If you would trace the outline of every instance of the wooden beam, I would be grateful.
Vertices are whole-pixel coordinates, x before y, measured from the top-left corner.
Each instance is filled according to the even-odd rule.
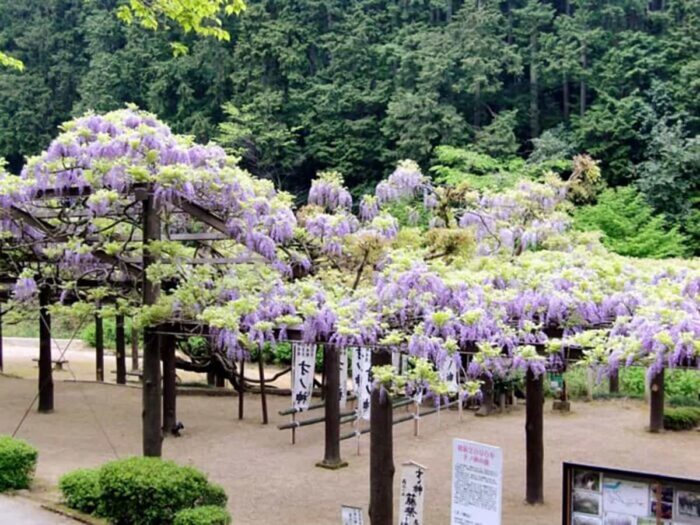
[[[161,400],[160,338],[153,328],[146,328],[144,335],[143,370],[143,386],[142,390],[143,400],[143,456],[161,457],[162,453],[162,423]],[[143,228],[145,241],[159,240],[161,236],[161,225],[160,218],[153,195],[149,194],[143,202]],[[154,260],[148,250],[144,248],[142,265],[143,269],[142,283],[143,305],[152,305],[156,303],[159,295],[159,284],[148,279],[146,270]]]
[[[393,458],[393,411],[392,400],[388,394],[382,395],[379,389],[374,388],[371,395],[370,432],[370,493],[369,514],[372,525],[393,525],[393,484],[395,469]],[[391,354],[387,352],[372,352],[372,366],[378,366],[391,364]]]
[[[104,382],[104,339],[103,320],[99,313],[95,317],[95,344],[96,350],[95,354],[96,372],[96,381],[100,382]]]
[[[664,428],[663,423],[664,416],[665,378],[665,369],[663,369],[651,378],[650,397],[650,419],[649,432],[656,433],[662,432]]]
[[[51,317],[48,308],[50,304],[51,294],[49,287],[44,286],[40,288],[39,297],[40,308],[39,323],[39,386],[39,400],[38,411],[42,413],[51,413],[54,409],[54,387],[52,375],[51,332]]]
[[[118,314],[115,321],[116,327],[115,331],[116,347],[116,380],[117,384],[126,384],[126,357],[125,353],[126,349],[124,315]]]
[[[170,335],[160,335],[162,346],[161,348],[163,365],[163,431],[164,435],[173,434],[177,434],[176,391],[175,340],[174,336]]]
[[[345,467],[349,464],[343,461],[340,454],[340,379],[340,359],[339,353],[341,349],[334,345],[323,345],[325,378],[325,444],[324,459],[316,466],[333,470]]]
[[[544,373],[536,377],[529,368],[526,374],[526,502],[530,504],[539,504],[544,502],[543,492],[544,472],[543,468],[544,460],[543,424],[544,390],[543,386]]]
[[[209,211],[205,208],[184,198],[180,198],[178,199],[174,199],[173,203],[181,209],[205,224],[226,235],[231,236],[226,225],[226,222]]]

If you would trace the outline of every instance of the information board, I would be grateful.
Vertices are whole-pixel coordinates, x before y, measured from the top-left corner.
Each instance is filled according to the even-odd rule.
[[[700,480],[674,477],[663,475],[570,463],[564,463],[563,510],[563,525],[700,525]]]
[[[501,525],[502,503],[502,477],[503,461],[502,450],[496,447],[459,439],[454,439],[453,444],[452,501],[451,518],[451,525]]]

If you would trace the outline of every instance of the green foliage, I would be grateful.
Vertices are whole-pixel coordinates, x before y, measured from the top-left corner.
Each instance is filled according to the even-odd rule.
[[[519,147],[518,140],[515,134],[517,111],[504,111],[496,115],[489,124],[476,132],[475,149],[493,157],[501,159],[509,159],[515,157]]]
[[[203,506],[192,509],[187,509],[180,511],[175,515],[175,519],[172,525],[229,525],[231,522],[231,517],[226,509],[216,506]]]
[[[99,483],[102,493],[100,507],[100,513],[117,524],[152,525],[171,522],[178,511],[203,504],[226,503],[220,488],[211,488],[205,476],[194,468],[180,466],[172,462],[153,458],[140,457],[116,461],[103,465],[100,470]]]
[[[16,490],[29,488],[35,471],[38,455],[38,451],[27,443],[21,440],[15,439],[9,436],[0,436],[0,492],[11,490]]]
[[[0,51],[0,66],[4,67],[13,68],[20,71],[24,70],[24,66],[23,62],[12,57]]]
[[[693,396],[680,395],[666,396],[666,404],[671,407],[696,407],[700,408],[700,393],[697,393]]]
[[[685,237],[680,233],[677,226],[669,228],[666,224],[662,215],[654,215],[653,208],[644,201],[644,197],[634,187],[623,187],[615,189],[607,189],[600,194],[595,205],[583,206],[574,211],[574,220],[577,228],[584,231],[599,230],[603,233],[602,242],[607,248],[622,255],[637,257],[660,258],[683,256],[687,250]]]
[[[105,348],[114,349],[116,348],[116,322],[114,318],[105,318],[103,321],[103,338]],[[94,322],[88,322],[80,333],[80,339],[88,345],[94,348],[96,345],[96,328]],[[125,339],[127,346],[131,338],[131,334],[132,326],[130,320],[126,319],[125,322]]]
[[[44,149],[60,123],[85,110],[110,111],[129,101],[157,114],[177,132],[195,135],[202,142],[215,137],[228,149],[241,155],[243,166],[294,191],[303,191],[316,172],[327,169],[341,170],[351,188],[376,182],[401,158],[412,158],[425,168],[440,145],[463,145],[501,160],[532,151],[528,164],[539,177],[549,161],[559,174],[571,169],[564,164],[576,151],[600,160],[604,179],[611,186],[637,184],[651,205],[693,237],[696,251],[700,243],[696,182],[700,103],[700,6],[694,0],[674,0],[649,9],[629,0],[592,1],[514,0],[510,2],[419,1],[346,0],[279,2],[275,0],[248,1],[245,16],[225,16],[243,8],[241,0],[126,1],[28,0],[0,3],[0,49],[27,66],[23,74],[0,65],[0,157],[8,157],[11,171],[19,172],[25,157]],[[172,31],[150,31],[167,26]]]
[[[62,476],[59,480],[59,489],[62,494],[63,500],[68,507],[89,514],[97,513],[102,495],[99,482],[100,473],[99,469],[78,469]]]
[[[246,6],[244,0],[161,0],[157,2],[152,2],[141,0],[131,0],[128,4],[120,5],[117,11],[117,17],[125,23],[130,24],[136,21],[145,28],[151,30],[157,30],[163,21],[175,23],[183,29],[186,33],[193,32],[199,35],[213,37],[220,40],[230,40],[230,33],[221,27],[222,23],[219,14],[222,10],[227,14],[237,14],[244,10]]]
[[[694,407],[680,407],[676,408],[667,408],[664,413],[663,425],[666,430],[673,430],[675,431],[688,430],[692,429],[700,424],[700,408]]]
[[[495,189],[500,190],[514,186],[521,175],[514,168],[518,161],[502,161],[482,152],[450,146],[439,146],[435,151],[435,157],[430,171],[434,173],[434,177],[437,183],[453,186],[458,186],[465,183],[470,187],[476,189]]]

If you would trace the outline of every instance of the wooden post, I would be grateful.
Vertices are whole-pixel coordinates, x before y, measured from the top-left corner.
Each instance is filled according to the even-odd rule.
[[[210,386],[215,386],[216,382],[216,375],[214,371],[210,370],[208,370],[206,374],[207,380],[207,384]]]
[[[115,331],[116,343],[116,380],[117,384],[126,384],[126,375],[125,336],[124,315],[118,314],[115,321],[116,327]]]
[[[664,407],[665,370],[665,369],[663,369],[651,377],[650,398],[650,422],[649,431],[653,433],[658,433],[663,431]]]
[[[216,372],[215,375],[215,381],[216,387],[223,388],[225,387],[225,376],[220,372]]]
[[[139,341],[138,332],[135,327],[133,320],[132,319],[131,332],[131,365],[132,371],[139,371],[139,347],[138,349]]]
[[[382,396],[380,390],[374,389],[371,395],[370,436],[370,495],[369,514],[372,525],[393,525],[393,482],[395,470],[393,458],[393,412],[392,401],[389,395]],[[387,352],[373,352],[372,357],[372,366],[378,366],[391,364],[391,355]]]
[[[52,373],[51,332],[51,320],[48,308],[50,302],[51,292],[48,287],[44,286],[40,289],[39,297],[40,305],[40,325],[39,336],[40,334],[39,349],[40,353],[39,360],[39,400],[38,411],[42,413],[51,413],[54,409],[54,389]]]
[[[245,359],[243,356],[240,363],[239,389],[238,392],[239,394],[238,419],[241,420],[244,418],[244,392],[245,394],[244,373]]]
[[[96,381],[100,382],[104,382],[104,339],[103,320],[99,312],[95,316],[95,340],[96,352],[95,356],[96,376]]]
[[[340,452],[340,362],[339,355],[340,349],[334,345],[324,345],[325,397],[325,448],[324,459],[316,465],[328,469],[339,469],[349,465],[341,459]]]
[[[259,374],[261,393],[261,400],[263,419],[263,424],[267,425],[269,421],[268,418],[267,402],[266,391],[265,379],[264,366],[264,358],[262,349],[261,347],[259,354],[259,358],[258,362],[259,366]]]
[[[161,335],[161,346],[163,365],[163,433],[166,435],[173,432],[177,424],[176,405],[176,378],[175,355],[175,338],[171,335]]]
[[[145,456],[161,457],[162,453],[162,424],[161,401],[161,378],[159,338],[152,328],[146,328],[144,332],[142,405],[143,403],[143,452]],[[143,237],[144,241],[143,260],[143,305],[154,305],[159,295],[159,284],[151,281],[147,277],[147,268],[153,261],[153,256],[149,253],[147,243],[152,240],[160,240],[160,218],[154,200],[153,193],[148,193],[143,201]]]
[[[619,374],[618,370],[615,370],[610,373],[609,378],[609,393],[614,394],[619,393]]]
[[[492,376],[485,374],[480,378],[483,382],[481,387],[482,397],[481,405],[476,413],[477,416],[489,416],[494,410],[494,384]]]
[[[543,387],[544,373],[537,378],[529,368],[526,375],[526,502],[530,504],[539,504],[544,502],[543,491],[543,469],[544,457],[543,424],[544,391]]]

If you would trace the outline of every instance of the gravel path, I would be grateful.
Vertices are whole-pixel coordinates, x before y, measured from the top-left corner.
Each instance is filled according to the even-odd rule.
[[[411,460],[427,466],[425,523],[440,525],[449,523],[452,438],[461,437],[504,448],[504,525],[554,525],[561,522],[561,462],[567,460],[696,478],[700,472],[700,432],[650,434],[644,430],[648,420],[648,408],[642,401],[613,401],[572,404],[572,414],[566,415],[551,412],[549,401],[545,413],[545,505],[533,507],[524,505],[525,459],[524,406],[519,405],[508,414],[478,419],[469,411],[461,422],[455,412],[449,411],[422,419],[420,437],[415,439],[411,422],[395,426],[395,465]],[[201,469],[226,489],[235,525],[266,525],[283,522],[287,525],[333,525],[340,522],[340,504],[368,507],[369,448],[367,435],[361,438],[361,455],[357,457],[354,439],[342,442],[342,454],[350,467],[337,471],[325,471],[314,466],[323,457],[323,428],[321,424],[297,430],[297,445],[290,445],[290,432],[277,430],[276,425],[290,420],[276,413],[291,404],[287,397],[269,396],[270,426],[261,426],[259,396],[248,395],[244,421],[237,420],[237,398],[179,397],[178,418],[185,426],[182,438],[165,438],[163,456]],[[96,466],[115,457],[105,433],[120,457],[141,454],[141,391],[133,387],[56,382],[56,412],[47,416],[31,411],[18,436],[35,445],[40,451],[35,491],[51,491],[61,474],[76,468]],[[36,381],[0,377],[0,434],[11,432],[36,392]],[[400,481],[397,473],[395,495]]]

